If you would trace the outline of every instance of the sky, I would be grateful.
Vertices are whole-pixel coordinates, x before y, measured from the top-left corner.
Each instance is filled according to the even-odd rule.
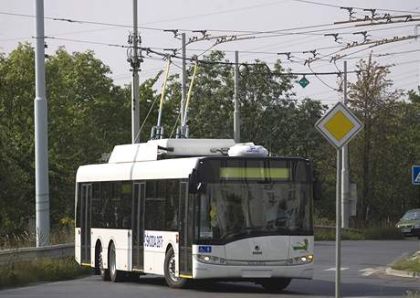
[[[343,60],[347,60],[349,73],[348,78],[349,83],[356,81],[355,64],[361,59],[366,59],[370,53],[381,65],[391,65],[390,79],[394,80],[394,88],[416,91],[420,81],[420,38],[393,42],[371,47],[375,41],[415,35],[416,27],[420,35],[420,2],[416,0],[340,0],[206,0],[156,0],[152,1],[138,0],[139,31],[142,39],[141,47],[149,47],[159,52],[166,48],[180,48],[181,41],[165,30],[177,29],[186,33],[187,39],[202,35],[194,30],[205,30],[214,39],[194,42],[187,46],[187,57],[207,55],[212,49],[225,50],[228,61],[234,61],[234,51],[239,51],[239,62],[251,63],[257,59],[267,62],[271,67],[278,58],[292,72],[312,73],[343,72]],[[44,0],[46,42],[48,46],[45,53],[52,54],[60,47],[65,47],[69,52],[93,50],[98,58],[111,68],[115,84],[129,84],[131,80],[130,66],[127,61],[127,40],[132,28],[132,0]],[[35,32],[35,0],[2,0],[0,4],[0,51],[7,54],[21,42],[27,41],[33,44]],[[293,90],[297,99],[310,97],[331,105],[342,99],[342,92],[338,90],[340,79],[336,74],[315,76],[307,75],[310,84],[305,89],[295,82]],[[165,62],[159,55],[146,56],[141,66],[140,80],[144,81],[165,68]],[[371,16],[371,12],[362,9],[375,9],[375,17],[380,18],[387,14],[391,15],[393,23],[371,25],[367,22],[333,24],[349,20],[348,10],[339,7],[353,7],[353,18],[360,19],[366,15]],[[249,38],[215,45],[216,38],[222,36],[240,38]],[[175,59],[170,72],[180,72],[181,60]],[[363,30],[371,44],[360,45],[364,39]],[[334,64],[331,60],[336,54],[348,56],[337,59]],[[307,62],[315,49],[316,61]],[[345,50],[346,44],[359,45]],[[332,35],[324,35],[338,33],[337,43]],[[291,52],[290,61],[283,53]],[[70,22],[56,19],[68,19],[81,22]],[[395,22],[410,18],[415,21]],[[158,91],[161,87],[159,81],[155,87]]]

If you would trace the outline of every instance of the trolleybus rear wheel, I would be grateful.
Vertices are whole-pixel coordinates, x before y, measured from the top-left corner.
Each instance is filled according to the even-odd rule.
[[[104,281],[109,281],[110,279],[109,269],[105,269],[103,263],[103,251],[102,246],[99,246],[99,248],[96,255],[99,272],[99,273]]]
[[[113,242],[112,241],[109,248],[109,252],[108,263],[110,279],[114,282],[116,282],[121,281],[122,277],[122,272],[118,271],[116,267],[116,254],[115,247]]]

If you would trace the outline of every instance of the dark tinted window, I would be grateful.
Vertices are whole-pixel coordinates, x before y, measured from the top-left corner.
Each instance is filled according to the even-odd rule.
[[[146,191],[145,214],[145,229],[152,230],[178,230],[178,209],[179,201],[178,180],[153,180],[146,182]]]

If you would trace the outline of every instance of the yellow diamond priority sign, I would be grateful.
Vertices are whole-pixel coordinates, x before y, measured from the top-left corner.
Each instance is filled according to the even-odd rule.
[[[363,127],[363,125],[357,118],[345,105],[340,102],[338,102],[335,106],[330,109],[321,119],[319,119],[315,125],[316,129],[334,146],[339,149],[345,144],[349,142],[351,138],[355,136]]]

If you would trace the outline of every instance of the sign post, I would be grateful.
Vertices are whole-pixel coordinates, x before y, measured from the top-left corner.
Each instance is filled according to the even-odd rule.
[[[342,160],[342,152],[341,148],[351,140],[363,127],[363,125],[357,118],[345,105],[339,102],[329,110],[323,117],[319,119],[315,125],[316,129],[337,149],[337,171],[336,194],[336,267],[335,290],[335,297],[340,298],[341,263],[341,218],[342,214],[341,207],[341,182]]]

